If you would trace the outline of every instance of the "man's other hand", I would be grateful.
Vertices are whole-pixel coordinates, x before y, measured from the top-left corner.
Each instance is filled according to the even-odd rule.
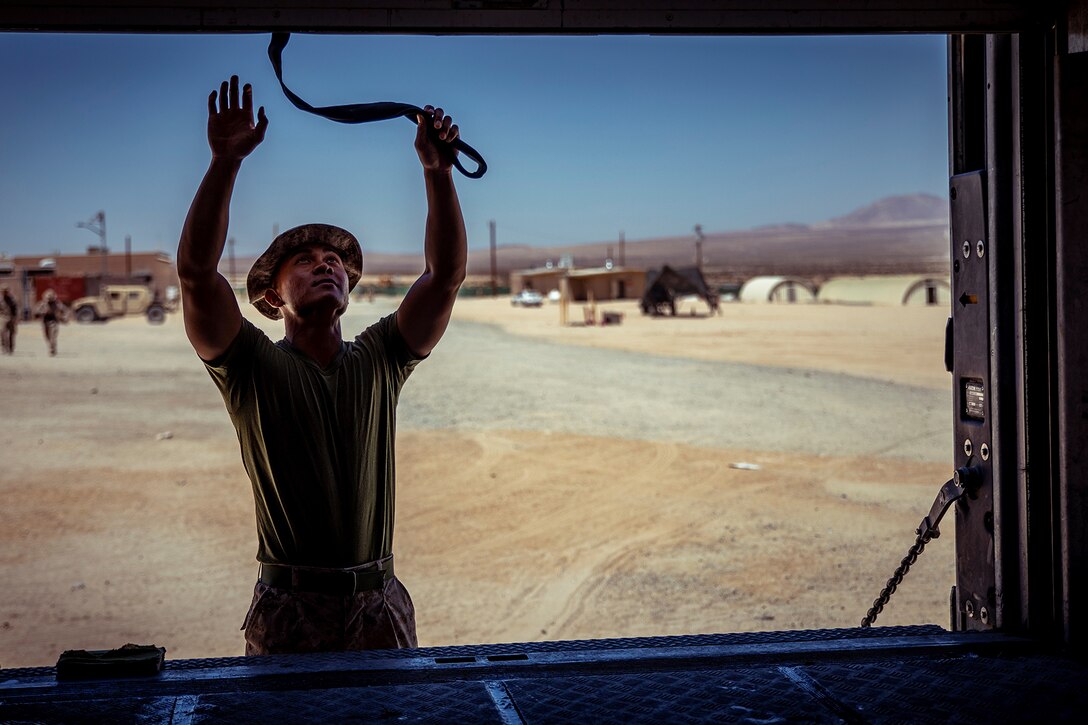
[[[246,84],[242,91],[241,103],[239,97],[239,78],[235,74],[228,82],[224,80],[218,93],[214,91],[209,96],[208,140],[214,157],[229,160],[240,160],[246,157],[263,141],[268,124],[263,105],[258,111],[256,124],[254,124],[252,88],[250,84]]]
[[[434,117],[431,123],[426,116],[417,115],[417,131],[415,146],[424,170],[449,171],[458,153],[453,145],[459,136],[459,129],[452,121],[452,117],[445,115],[443,109],[427,105],[423,109]]]

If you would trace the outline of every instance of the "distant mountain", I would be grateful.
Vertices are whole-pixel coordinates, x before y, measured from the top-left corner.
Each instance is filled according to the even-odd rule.
[[[944,274],[948,264],[948,202],[930,194],[885,197],[844,216],[812,225],[781,223],[737,231],[705,232],[702,247],[703,269],[712,276],[742,278],[763,273],[818,277],[841,274],[914,273]],[[664,265],[689,266],[695,263],[695,238],[690,233],[680,236],[626,241],[622,259],[617,241],[546,247],[499,247],[497,255],[499,273],[544,266],[548,260],[555,264],[563,255],[570,255],[576,267],[602,266],[609,257],[618,265],[649,269]],[[470,251],[469,274],[488,274],[489,251],[477,247]]]
[[[928,193],[885,197],[845,215],[811,225],[788,223],[768,225],[746,230],[705,233],[702,248],[704,268],[709,275],[720,278],[741,278],[763,274],[795,275],[814,278],[840,274],[913,273],[948,273],[948,202]],[[678,236],[626,241],[622,256],[616,240],[581,244],[534,247],[521,244],[499,245],[496,253],[497,271],[502,276],[514,270],[544,267],[549,261],[555,264],[565,255],[570,255],[576,267],[602,267],[610,257],[615,265],[647,269],[664,265],[689,266],[695,263],[695,238],[690,233]],[[424,269],[422,254],[385,253],[368,249],[364,240],[364,274],[414,277]],[[470,240],[469,275],[490,275],[490,255],[485,242]],[[238,270],[247,270],[253,259],[237,259]]]
[[[929,221],[947,221],[949,214],[949,206],[947,200],[927,193],[886,197],[839,217],[829,220],[830,224],[836,226],[850,226]]]
[[[757,226],[752,228],[751,231],[760,232],[770,232],[774,231],[789,232],[803,231],[809,229],[809,225],[797,223],[779,223]]]

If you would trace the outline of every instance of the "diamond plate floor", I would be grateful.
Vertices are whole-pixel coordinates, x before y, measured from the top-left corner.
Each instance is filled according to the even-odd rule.
[[[990,634],[951,634],[937,627],[891,627],[866,630],[830,630],[497,645],[393,651],[251,658],[227,658],[171,662],[158,677],[57,683],[52,668],[0,670],[0,722],[73,723],[427,722],[442,723],[560,723],[849,722],[1081,722],[1088,707],[1088,667],[1079,662],[1040,654],[1031,642]]]

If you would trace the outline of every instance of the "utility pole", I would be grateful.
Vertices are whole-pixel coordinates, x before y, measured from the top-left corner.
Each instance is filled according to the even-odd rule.
[[[86,228],[99,236],[100,240],[99,251],[102,258],[102,282],[104,283],[108,273],[108,252],[106,230],[106,221],[104,211],[100,210],[86,222],[76,222],[77,228]]]
[[[125,235],[125,262],[126,282],[131,281],[132,275],[131,252],[131,235]]]
[[[235,239],[233,236],[228,238],[227,242],[228,248],[228,262],[229,278],[232,288],[234,287],[236,278],[235,275],[235,256],[234,251],[235,243]]]
[[[624,268],[625,264],[625,233],[621,230],[619,233],[619,266]]]
[[[701,273],[703,264],[702,249],[704,238],[701,224],[696,224],[694,227],[694,231],[696,235],[695,247],[696,249],[696,267]]]
[[[491,287],[492,297],[498,296],[497,285],[497,269],[496,246],[496,224],[495,220],[489,220],[490,247],[490,263]]]

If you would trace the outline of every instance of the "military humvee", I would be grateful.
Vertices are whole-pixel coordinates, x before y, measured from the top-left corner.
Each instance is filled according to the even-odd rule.
[[[70,306],[77,322],[86,323],[129,315],[146,315],[149,323],[158,324],[164,322],[168,309],[166,304],[157,298],[150,289],[142,285],[105,285],[97,296],[82,297],[74,301]]]

